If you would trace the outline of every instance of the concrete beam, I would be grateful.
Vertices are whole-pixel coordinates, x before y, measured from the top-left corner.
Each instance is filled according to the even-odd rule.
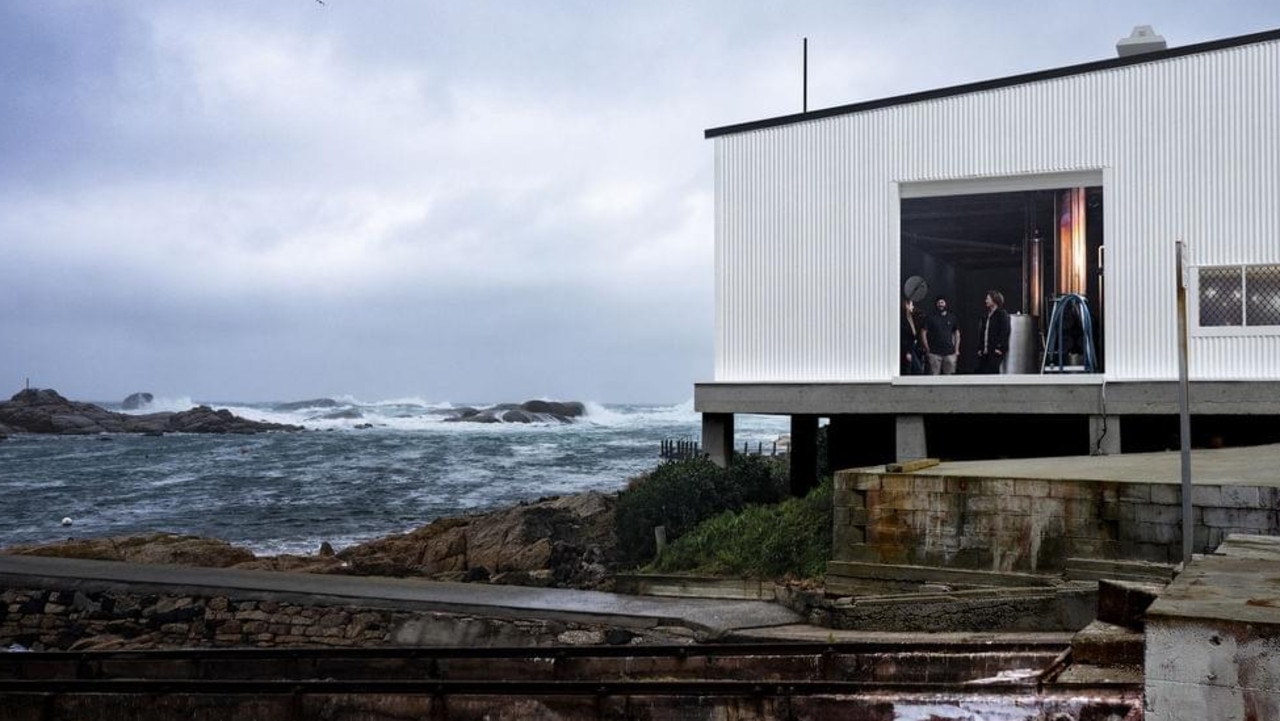
[[[704,383],[695,385],[695,409],[704,413],[754,413],[787,415],[800,414],[827,416],[846,414],[1037,414],[1116,415],[1177,415],[1177,381],[1112,381],[1103,386],[1101,377],[1084,375],[1061,378],[1045,376],[954,376],[909,382],[821,383]],[[1235,415],[1280,415],[1280,381],[1200,381],[1191,383],[1190,398],[1192,414]]]
[[[727,467],[730,458],[734,447],[734,415],[730,413],[702,413],[702,448],[712,461],[721,467]]]

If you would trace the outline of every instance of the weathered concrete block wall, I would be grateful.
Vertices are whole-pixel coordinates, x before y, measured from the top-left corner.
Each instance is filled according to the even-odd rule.
[[[833,560],[920,565],[1011,572],[1058,572],[1070,557],[1174,563],[1181,560],[1181,492],[1177,484],[991,478],[840,471],[835,477]],[[1214,485],[1194,487],[1195,551],[1207,552],[1218,546],[1229,533],[1280,534],[1280,489],[1250,486]]]
[[[0,591],[0,648],[16,643],[35,650],[141,649],[191,647],[352,647],[389,645],[528,646],[553,644],[582,645],[627,643],[639,637],[630,630],[538,619],[501,619],[456,614],[330,605],[308,605],[269,600],[179,595],[141,595],[118,592],[11,588]],[[682,628],[654,634],[665,643]]]

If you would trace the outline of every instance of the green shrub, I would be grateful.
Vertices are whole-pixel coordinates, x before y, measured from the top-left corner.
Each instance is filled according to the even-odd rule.
[[[735,495],[741,498],[740,503],[725,506],[726,509],[737,508],[747,504],[769,504],[776,503],[786,497],[789,487],[786,470],[786,465],[776,458],[754,455],[740,455],[735,454],[727,471],[725,496]]]
[[[777,505],[751,505],[739,512],[727,511],[704,522],[672,543],[650,567],[659,572],[690,572],[760,578],[776,578],[786,576],[813,578],[821,577],[831,556],[832,534],[832,480],[827,478],[803,499],[788,499]]]
[[[636,562],[651,559],[655,552],[654,527],[664,525],[669,538],[674,538],[725,507],[719,494],[723,485],[724,471],[706,458],[663,462],[652,472],[634,479],[619,496],[616,517],[619,546],[622,556],[629,561]]]
[[[664,526],[669,540],[678,538],[704,520],[727,510],[737,510],[750,503],[773,503],[784,496],[786,487],[784,468],[772,459],[755,456],[735,455],[728,469],[722,469],[706,458],[662,462],[652,473],[635,478],[619,496],[616,519],[619,544],[624,560],[637,563],[652,560],[655,553],[654,527]]]

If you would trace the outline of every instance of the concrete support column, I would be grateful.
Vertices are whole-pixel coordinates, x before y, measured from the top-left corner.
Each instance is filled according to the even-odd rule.
[[[734,447],[734,415],[723,413],[702,413],[702,448],[712,461],[721,467],[727,466]]]
[[[923,415],[897,415],[895,419],[895,431],[896,435],[895,450],[895,459],[899,462],[923,458],[927,458],[927,441]]]
[[[833,415],[828,418],[828,423],[826,427],[826,444],[827,450],[826,467],[831,473],[858,465],[856,461],[858,451],[861,445],[860,441],[859,426],[855,417],[848,415]],[[822,459],[818,458],[820,466]]]
[[[1089,415],[1089,451],[1092,455],[1096,450],[1106,455],[1116,455],[1121,453],[1121,426],[1120,417],[1114,416]]]
[[[818,415],[804,415],[790,416],[791,437],[790,456],[790,491],[793,496],[802,497],[811,489],[817,485],[817,445]]]

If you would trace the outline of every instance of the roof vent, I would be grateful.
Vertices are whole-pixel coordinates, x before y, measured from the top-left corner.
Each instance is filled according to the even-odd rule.
[[[1125,57],[1163,50],[1167,48],[1166,40],[1161,36],[1156,34],[1152,27],[1148,25],[1135,26],[1130,36],[1120,40],[1115,44],[1119,57]]]

